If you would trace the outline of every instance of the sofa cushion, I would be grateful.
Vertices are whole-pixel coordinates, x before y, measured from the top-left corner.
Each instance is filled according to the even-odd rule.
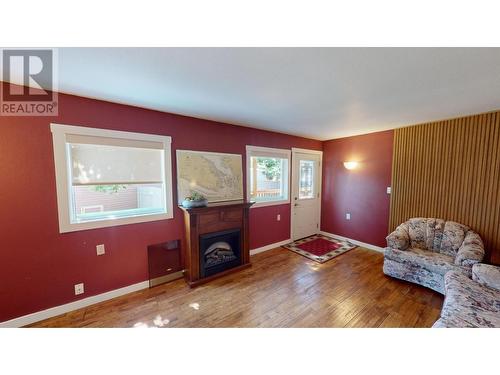
[[[406,250],[410,244],[409,240],[408,227],[408,223],[404,223],[399,225],[395,230],[386,237],[386,240],[389,247],[401,250]]]
[[[456,316],[455,316],[451,318],[444,318],[442,317],[435,322],[432,326],[432,328],[476,328],[476,326]]]
[[[456,322],[456,327],[463,326],[465,321],[469,326],[478,327],[500,327],[500,292],[496,290],[482,285],[472,280],[460,272],[451,271],[445,274],[445,299],[441,315],[444,320],[450,322]]]
[[[500,294],[500,267],[486,264],[476,264],[472,266],[472,276],[473,280],[481,284],[486,286],[498,290]]]
[[[409,230],[410,244],[410,248],[426,249],[427,247],[426,239],[427,227],[427,218],[413,218],[408,221]]]
[[[466,235],[464,240],[462,244],[458,250],[455,260],[455,264],[467,266],[471,267],[474,264],[478,263],[483,260],[484,254],[484,246],[482,241],[480,237],[475,231],[469,230]]]
[[[427,221],[427,227],[426,238],[427,250],[435,252],[440,252],[441,246],[441,241],[442,241],[445,222],[444,220],[440,219],[429,218]]]
[[[413,248],[403,251],[386,247],[385,252],[385,258],[396,261],[401,263],[417,265],[429,271],[442,275],[451,270],[456,270],[467,273],[467,270],[454,264],[454,258],[450,256],[417,248]]]
[[[444,228],[443,235],[441,243],[440,252],[443,254],[455,257],[458,250],[462,244],[467,233],[470,228],[465,225],[451,221],[445,222]]]
[[[444,275],[430,271],[415,263],[396,261],[386,257],[384,260],[383,271],[386,275],[424,286],[444,295]]]
[[[410,239],[410,247],[422,249],[437,252],[441,252],[441,246],[446,222],[442,219],[430,218],[413,218],[408,221],[408,231]]]

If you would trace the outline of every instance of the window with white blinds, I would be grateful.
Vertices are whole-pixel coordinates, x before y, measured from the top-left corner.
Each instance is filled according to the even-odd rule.
[[[165,219],[173,217],[172,212],[171,161],[170,137],[63,125],[52,124],[51,128],[53,136],[56,171],[60,231],[64,232]]]

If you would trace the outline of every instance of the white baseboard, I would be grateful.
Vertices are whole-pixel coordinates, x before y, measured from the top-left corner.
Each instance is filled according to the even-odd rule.
[[[258,248],[250,250],[250,256],[263,252],[282,246],[292,242],[292,240],[290,239],[288,239],[286,240],[271,244]]]
[[[344,240],[348,241],[358,246],[366,248],[372,250],[384,253],[384,248],[366,243],[352,239],[342,236],[323,231],[320,231],[320,234],[322,234],[326,236],[335,237]]]
[[[149,288],[149,281],[145,281],[138,283],[121,288],[72,302],[23,316],[6,321],[0,323],[0,328],[10,328],[21,327],[56,316],[104,301],[130,293],[144,289]]]

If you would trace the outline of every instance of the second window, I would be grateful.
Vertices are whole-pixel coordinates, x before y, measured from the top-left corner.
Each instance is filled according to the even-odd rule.
[[[247,195],[248,199],[256,202],[255,206],[262,206],[289,203],[289,178],[290,156],[290,150],[269,148],[252,146],[247,146]]]

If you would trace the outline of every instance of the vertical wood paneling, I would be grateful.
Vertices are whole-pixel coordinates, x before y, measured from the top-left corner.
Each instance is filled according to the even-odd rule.
[[[392,174],[392,189],[389,227],[391,231],[398,225],[412,217],[434,217],[457,221],[469,226],[480,234],[484,241],[487,252],[487,260],[500,265],[500,111],[395,129]]]

